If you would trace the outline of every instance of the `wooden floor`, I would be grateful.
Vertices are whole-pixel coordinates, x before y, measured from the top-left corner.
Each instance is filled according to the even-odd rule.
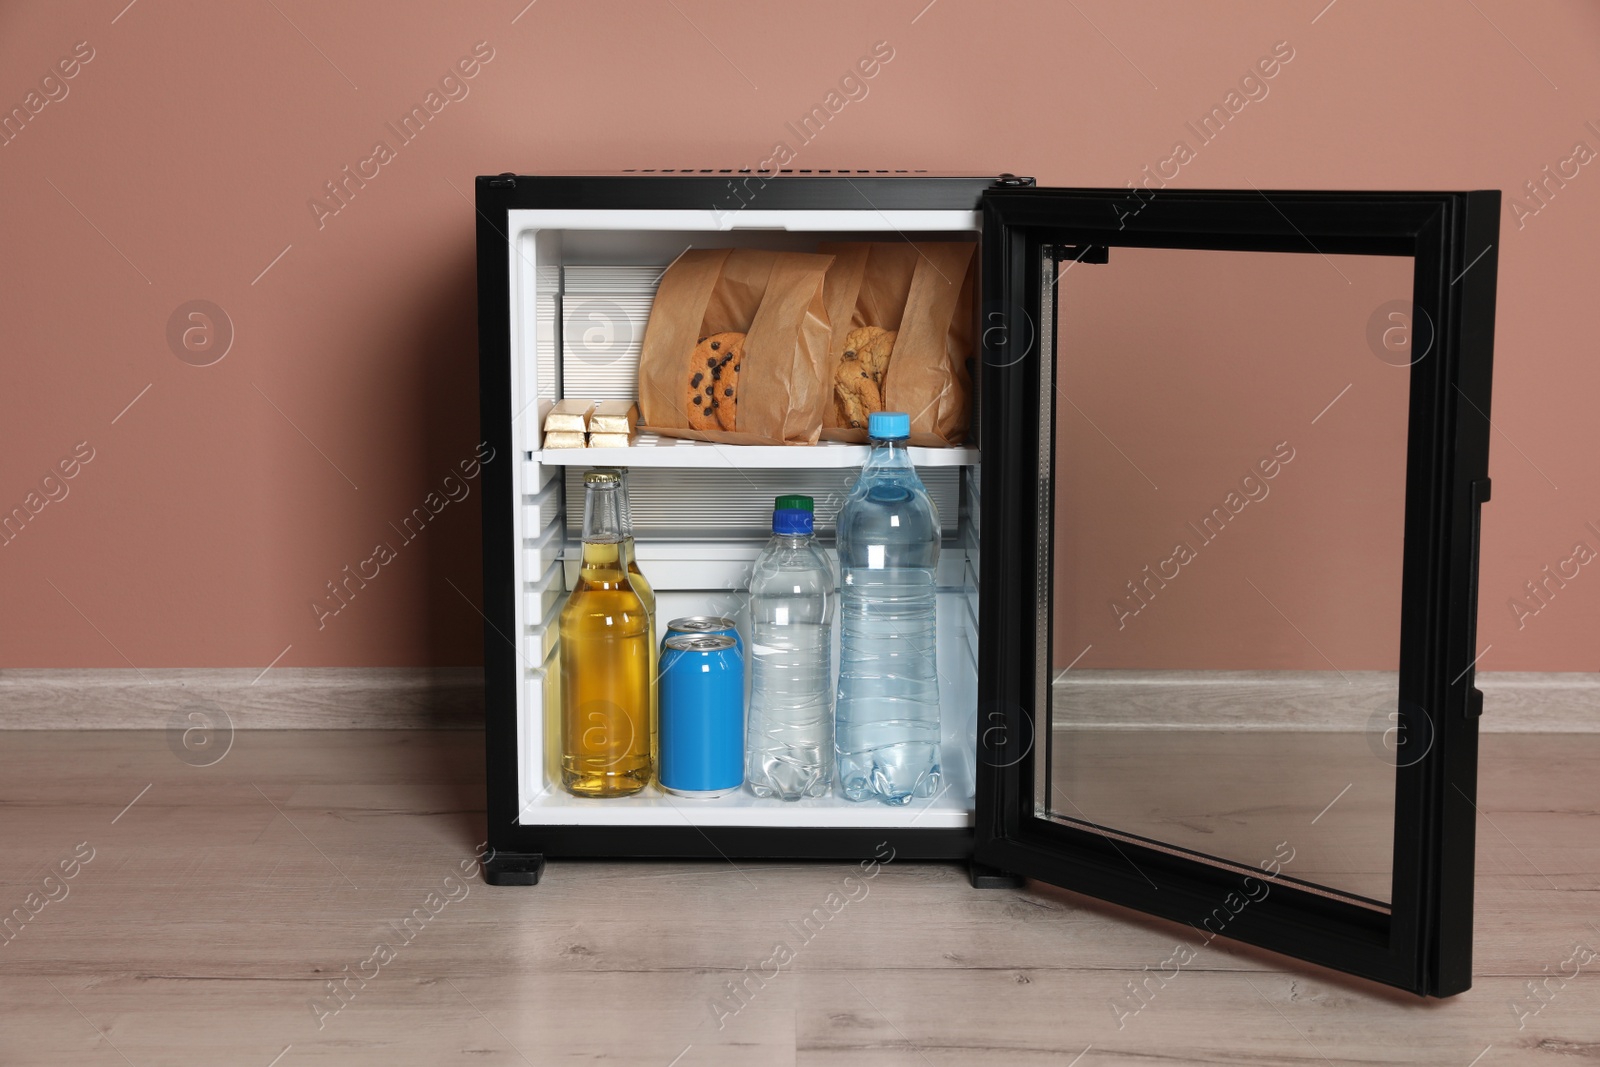
[[[1600,957],[1534,1001],[1524,983],[1574,971],[1574,943],[1600,951],[1600,735],[1486,735],[1483,742],[1475,986],[1467,995],[1432,1003],[1216,941],[1121,1027],[1112,1003],[1127,1003],[1124,984],[1146,966],[1157,969],[1189,931],[1047,888],[973,891],[957,867],[888,863],[873,880],[845,883],[851,865],[551,863],[542,886],[507,890],[455,879],[483,839],[481,735],[471,732],[240,732],[221,761],[203,768],[181,762],[162,731],[142,732],[0,732],[0,911],[39,912],[0,943],[0,1064],[246,1064],[597,1064],[685,1067],[706,1064],[1326,1064],[1555,1065],[1600,1060]],[[855,897],[807,937],[797,923],[836,893]],[[748,980],[744,1005],[726,998],[728,982]],[[342,1005],[326,983],[354,974],[348,984]],[[769,963],[780,942],[793,953],[782,968]],[[420,908],[408,940],[395,927]]]

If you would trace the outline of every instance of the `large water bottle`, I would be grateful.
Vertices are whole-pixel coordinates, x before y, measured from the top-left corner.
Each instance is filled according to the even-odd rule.
[[[884,412],[869,415],[872,451],[839,515],[837,540],[841,571],[841,654],[836,721],[840,790],[852,802],[875,798],[890,804],[904,804],[939,792],[941,731],[936,653],[936,572],[941,538],[937,513],[905,450],[910,420],[906,413]]]
[[[817,546],[813,531],[813,501],[809,496],[787,495],[776,498],[772,539],[755,562],[750,585],[751,644],[749,650],[752,684],[747,732],[746,777],[754,795],[790,801],[826,795],[833,778],[833,693],[831,663],[834,577],[828,559]]]

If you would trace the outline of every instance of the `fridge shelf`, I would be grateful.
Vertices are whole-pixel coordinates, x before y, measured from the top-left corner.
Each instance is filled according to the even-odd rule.
[[[945,754],[945,787],[938,795],[899,807],[873,802],[854,803],[836,795],[789,802],[758,798],[744,789],[720,798],[692,799],[666,794],[653,785],[635,796],[609,799],[578,798],[550,786],[527,802],[520,813],[519,823],[543,825],[712,827],[717,826],[886,829],[899,828],[966,828],[972,825],[972,774],[963,763],[972,758],[957,745],[947,742]]]
[[[549,449],[528,453],[528,458],[540,464],[559,466],[617,466],[702,469],[710,468],[745,469],[849,468],[862,466],[871,450],[869,445],[825,441],[813,446],[726,445],[718,443],[663,437],[648,433],[639,433],[633,446],[622,448]],[[981,460],[977,447],[924,448],[914,447],[908,449],[913,463],[919,467],[976,466]]]

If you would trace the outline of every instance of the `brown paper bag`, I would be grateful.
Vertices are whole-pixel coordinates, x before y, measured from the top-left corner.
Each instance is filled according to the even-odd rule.
[[[663,273],[642,342],[639,369],[640,429],[666,436],[733,444],[815,444],[819,438],[825,408],[831,401],[831,376],[824,380],[830,334],[822,284],[832,256],[747,249],[707,249],[686,251]],[[747,334],[737,397],[737,423],[734,431],[700,431],[689,428],[685,391],[692,372],[690,360],[699,338],[731,330]]]
[[[846,336],[853,330],[868,325],[898,331],[883,386],[884,410],[907,412],[912,420],[911,444],[939,447],[962,443],[968,430],[972,390],[968,362],[973,350],[973,304],[975,288],[975,244],[962,242],[907,243],[886,241],[820,245],[819,251],[835,256],[828,273],[825,296],[832,327],[832,342],[825,377],[829,393],[822,434],[823,439],[866,442],[866,431],[846,426],[833,399],[833,374],[842,358]]]

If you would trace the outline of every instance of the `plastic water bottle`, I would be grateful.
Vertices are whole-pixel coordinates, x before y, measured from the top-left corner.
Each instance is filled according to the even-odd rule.
[[[818,547],[813,532],[813,500],[804,496],[779,496],[775,504],[772,539],[754,564],[750,587],[751,641],[748,658],[753,677],[747,728],[746,777],[754,795],[790,801],[826,795],[833,778],[833,694],[831,664],[834,577],[828,559]]]
[[[868,416],[873,449],[839,516],[837,540],[841,571],[841,662],[837,697],[836,738],[841,793],[852,802],[875,798],[887,804],[903,804],[939,793],[941,731],[936,650],[936,575],[941,533],[936,509],[911,463],[904,444],[911,424],[906,413],[882,412]]]

